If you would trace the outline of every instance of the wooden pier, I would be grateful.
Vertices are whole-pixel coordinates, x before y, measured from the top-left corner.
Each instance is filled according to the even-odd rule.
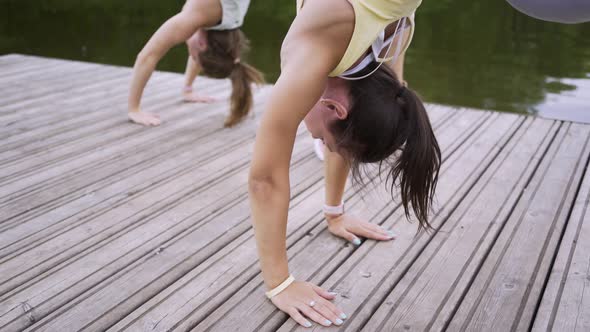
[[[126,104],[131,68],[10,54],[0,58],[0,331],[305,331],[265,299],[247,198],[247,176],[255,132],[270,85],[256,90],[256,114],[232,130],[222,128],[228,107],[229,81],[198,78],[195,88],[222,101],[212,104],[181,103],[182,74],[155,72],[144,94],[143,110],[161,114],[163,125],[148,129],[126,121]],[[350,316],[342,327],[312,327],[315,331],[590,331],[590,125],[542,119],[530,116],[428,104],[428,110],[444,156],[433,218],[435,232],[416,234],[417,224],[406,221],[397,196],[392,202],[383,185],[359,192],[349,186],[345,196],[348,210],[398,233],[397,240],[386,242],[365,241],[357,248],[329,233],[320,210],[323,200],[323,165],[314,156],[311,137],[302,126],[293,152],[291,177],[292,189],[287,242],[291,271],[297,279],[311,281],[337,293],[336,303]]]

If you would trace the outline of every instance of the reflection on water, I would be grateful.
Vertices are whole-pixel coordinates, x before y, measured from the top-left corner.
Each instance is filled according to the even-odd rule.
[[[456,0],[425,0],[417,13],[417,28],[414,41],[407,54],[406,67],[406,79],[427,101],[439,103],[516,112],[538,113],[546,116],[590,122],[590,24],[569,26],[535,20],[518,13],[502,0],[486,1]],[[131,66],[138,51],[164,20],[182,8],[183,1],[130,0],[126,1],[102,0],[87,0],[83,2],[68,0],[49,0],[27,1],[3,0],[0,4],[0,53],[22,53]],[[244,26],[245,31],[252,41],[251,62],[264,71],[269,82],[277,78],[279,70],[279,51],[282,40],[295,14],[294,0],[282,1],[254,0]],[[158,69],[183,72],[187,54],[185,47],[181,46],[172,50],[160,64]]]
[[[550,85],[556,83],[562,88],[555,91],[548,90],[546,94],[543,103],[534,106],[539,115],[549,118],[556,119],[590,122],[590,74],[584,79],[563,79],[547,78],[547,84]]]

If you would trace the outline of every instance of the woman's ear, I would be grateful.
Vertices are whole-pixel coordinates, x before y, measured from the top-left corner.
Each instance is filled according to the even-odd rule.
[[[337,100],[328,98],[325,98],[320,100],[321,103],[332,112],[334,113],[336,117],[340,120],[344,120],[347,118],[348,114],[348,109],[342,103]]]

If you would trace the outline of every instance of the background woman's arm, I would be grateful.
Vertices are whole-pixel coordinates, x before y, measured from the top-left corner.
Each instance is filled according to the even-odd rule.
[[[158,62],[168,51],[172,47],[187,40],[198,28],[214,25],[221,17],[221,8],[219,1],[211,0],[196,0],[188,3],[183,9],[183,11],[169,19],[162,25],[150,39],[138,55],[134,67],[128,101],[128,112],[140,112],[140,102],[143,91]]]

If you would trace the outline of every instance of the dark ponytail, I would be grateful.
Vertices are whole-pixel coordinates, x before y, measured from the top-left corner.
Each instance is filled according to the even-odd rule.
[[[428,219],[428,213],[435,193],[441,161],[441,152],[423,103],[417,95],[410,89],[403,87],[399,90],[403,92],[396,98],[400,108],[405,114],[408,128],[405,142],[401,149],[401,153],[398,158],[395,158],[390,168],[391,188],[392,194],[395,187],[394,180],[399,179],[400,190],[406,216],[409,217],[409,204],[410,202],[421,227],[431,228]]]
[[[207,30],[207,47],[205,51],[199,53],[199,61],[203,69],[205,75],[216,78],[230,78],[232,85],[232,91],[230,105],[230,113],[223,124],[227,127],[231,127],[242,121],[249,112],[253,103],[253,97],[251,87],[252,83],[260,84],[264,83],[263,74],[250,65],[246,63],[242,57],[249,49],[249,42],[241,30],[236,29],[232,30]]]
[[[384,170],[387,175],[386,183],[390,188],[393,197],[398,185],[406,217],[410,218],[410,204],[419,223],[419,230],[432,228],[428,220],[428,216],[435,193],[441,161],[441,152],[429,120],[428,115],[422,102],[416,93],[402,85],[391,70],[384,65],[373,74],[365,79],[349,82],[352,106],[346,119],[332,123],[332,132],[335,136],[338,147],[350,162],[353,178],[357,184],[364,184],[363,173],[360,166],[365,163],[378,163],[380,175]]]
[[[230,127],[240,122],[249,112],[253,103],[253,97],[251,87],[252,83],[260,84],[264,82],[262,74],[253,67],[245,63],[238,61],[230,76],[232,88],[230,114],[225,122],[225,126]]]

